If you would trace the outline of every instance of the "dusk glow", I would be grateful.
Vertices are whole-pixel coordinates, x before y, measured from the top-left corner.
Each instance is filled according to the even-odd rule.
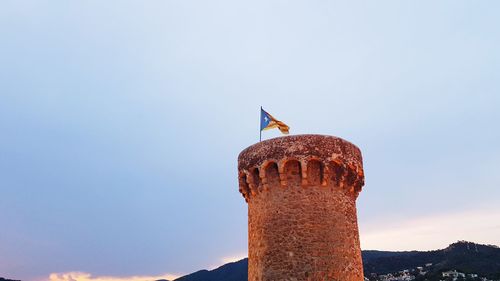
[[[181,276],[168,274],[157,276],[135,276],[123,277],[101,276],[93,276],[89,273],[77,272],[70,272],[66,273],[54,273],[50,275],[48,281],[145,281],[158,280],[163,279],[172,280]]]
[[[117,1],[5,0],[0,10],[0,277],[30,281],[141,281],[173,278],[202,269],[211,269],[248,255],[247,206],[238,190],[237,157],[241,150],[259,141],[260,106],[290,127],[290,134],[320,134],[337,136],[350,141],[361,149],[366,182],[356,202],[362,249],[393,250],[424,250],[442,248],[459,239],[500,246],[500,47],[500,1],[247,1]],[[279,130],[262,131],[262,140],[280,136]]]

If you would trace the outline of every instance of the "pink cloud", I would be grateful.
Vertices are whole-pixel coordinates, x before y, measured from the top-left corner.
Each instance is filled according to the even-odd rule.
[[[173,280],[181,276],[176,274],[166,274],[155,276],[130,276],[126,277],[108,276],[93,276],[89,273],[81,272],[68,272],[64,273],[54,273],[50,274],[48,281],[151,281],[163,279],[169,280]]]

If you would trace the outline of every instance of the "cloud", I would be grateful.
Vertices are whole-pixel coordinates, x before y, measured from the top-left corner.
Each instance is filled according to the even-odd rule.
[[[360,235],[362,249],[391,250],[431,250],[445,247],[451,243],[460,240],[466,240],[479,243],[500,245],[500,210],[498,207],[494,209],[488,209],[472,210],[460,212],[415,218],[411,218],[405,221],[387,222],[382,221],[365,225],[361,225]]]
[[[181,276],[180,275],[168,274],[157,276],[131,276],[127,277],[105,276],[93,276],[89,273],[81,272],[68,272],[64,273],[54,273],[50,274],[48,281],[151,281],[163,279],[169,280],[173,280]]]

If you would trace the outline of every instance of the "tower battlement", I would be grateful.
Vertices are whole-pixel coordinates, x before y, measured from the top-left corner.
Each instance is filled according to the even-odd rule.
[[[253,197],[272,187],[279,186],[283,188],[298,184],[304,188],[316,186],[339,188],[357,197],[364,184],[364,174],[362,166],[362,159],[360,150],[353,144],[337,137],[318,135],[297,135],[295,136],[277,138],[257,143],[241,152],[238,158],[239,182],[239,190],[247,202]]]

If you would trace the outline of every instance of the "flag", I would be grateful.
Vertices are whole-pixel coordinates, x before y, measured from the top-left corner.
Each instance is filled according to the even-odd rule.
[[[288,134],[289,132],[289,126],[288,126],[284,123],[276,119],[271,115],[267,112],[262,109],[262,106],[261,109],[260,131],[265,130],[276,128],[277,128],[284,134]]]

